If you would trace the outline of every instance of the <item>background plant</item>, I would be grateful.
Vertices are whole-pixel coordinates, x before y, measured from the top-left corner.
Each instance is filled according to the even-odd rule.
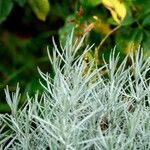
[[[56,44],[59,39],[63,43],[66,35],[71,32],[73,26],[75,29],[75,36],[80,39],[84,33],[89,33],[84,44],[91,44],[95,43],[95,47],[85,56],[86,61],[96,58],[97,63],[101,66],[103,62],[102,59],[102,53],[105,53],[106,59],[107,61],[110,53],[110,49],[116,45],[117,49],[115,50],[121,52],[120,56],[123,57],[133,49],[135,50],[140,43],[144,50],[144,57],[149,54],[149,20],[150,13],[149,9],[150,5],[149,1],[136,0],[132,1],[127,0],[121,1],[117,0],[113,1],[109,0],[70,0],[56,1],[50,0],[0,0],[0,57],[1,61],[0,66],[0,95],[1,99],[0,106],[0,111],[5,113],[9,109],[4,100],[3,88],[8,84],[10,85],[10,90],[14,92],[17,81],[19,81],[22,88],[22,92],[24,93],[22,100],[24,99],[26,91],[32,93],[40,88],[38,82],[38,77],[36,73],[36,67],[37,65],[43,68],[43,70],[47,70],[48,68],[46,53],[46,45],[52,47],[51,42],[51,35],[55,36]]]
[[[44,149],[60,149],[64,150],[69,149],[93,149],[97,150],[102,149],[110,150],[125,149],[149,149],[150,132],[149,115],[150,97],[149,93],[150,88],[148,75],[150,67],[150,57],[144,60],[142,51],[139,49],[136,55],[132,53],[121,62],[123,63],[119,63],[119,54],[115,54],[115,49],[111,52],[108,64],[104,59],[104,65],[99,68],[95,68],[93,59],[88,64],[84,62],[84,55],[91,50],[92,46],[83,47],[84,36],[79,41],[73,38],[73,33],[67,38],[65,46],[61,46],[61,50],[54,42],[53,55],[51,56],[48,49],[48,54],[50,62],[51,62],[54,74],[53,79],[50,72],[44,73],[38,68],[41,78],[40,83],[41,83],[43,90],[42,96],[35,92],[34,98],[27,95],[26,103],[20,108],[17,107],[20,99],[19,86],[17,86],[16,92],[11,95],[7,86],[5,90],[6,100],[11,110],[10,114],[0,114],[0,141],[1,149]],[[126,68],[128,57],[131,59],[131,65]],[[82,48],[82,54],[78,55],[78,53]],[[106,70],[106,74],[103,74],[103,70]]]

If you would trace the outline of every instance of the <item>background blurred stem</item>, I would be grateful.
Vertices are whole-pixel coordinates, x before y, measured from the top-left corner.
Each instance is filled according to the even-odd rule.
[[[97,50],[99,50],[103,44],[107,39],[107,38],[121,27],[121,24],[119,25],[110,31],[102,40],[99,44],[97,48]]]

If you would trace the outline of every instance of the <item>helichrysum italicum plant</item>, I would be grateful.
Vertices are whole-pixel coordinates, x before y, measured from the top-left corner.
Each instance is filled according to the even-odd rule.
[[[134,150],[139,149],[141,150],[150,149],[150,88],[149,81],[150,59],[142,60],[142,53],[139,49],[136,55],[130,55],[131,65],[127,67],[127,56],[119,65],[119,55],[115,56],[115,51],[112,51],[108,64],[104,61],[104,65],[100,68],[95,67],[94,60],[89,62],[88,64],[84,62],[84,54],[92,48],[87,46],[81,55],[77,55],[77,53],[82,47],[84,37],[79,41],[73,42],[73,33],[66,39],[66,45],[59,50],[54,42],[53,56],[51,57],[48,50],[48,55],[54,71],[55,76],[52,79],[50,73],[43,73],[39,68],[38,70],[42,78],[40,82],[44,90],[42,96],[38,96],[38,91],[33,98],[27,96],[26,104],[22,107],[18,109],[19,98],[20,100],[19,87],[17,85],[16,93],[10,94],[8,88],[5,88],[6,100],[11,110],[11,114],[1,114],[0,119],[0,148],[6,150],[71,150]]]

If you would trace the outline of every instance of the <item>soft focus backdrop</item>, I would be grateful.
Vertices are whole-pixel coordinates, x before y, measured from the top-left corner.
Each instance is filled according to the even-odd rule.
[[[61,0],[0,0],[0,112],[8,112],[9,110],[5,100],[4,89],[8,84],[11,91],[15,91],[17,83],[18,81],[20,85],[22,94],[22,103],[24,100],[27,92],[31,95],[35,93],[38,88],[41,93],[42,91],[39,82],[39,75],[37,69],[38,65],[42,71],[47,71],[51,72],[51,69],[47,55],[47,45],[52,53],[52,36],[54,36],[56,42],[58,45],[60,40],[62,44],[65,42],[65,37],[72,31],[73,26],[75,30],[75,38],[80,39],[86,32],[87,34],[84,45],[96,43],[92,50],[92,51],[87,54],[85,59],[88,60],[95,58],[99,66],[102,64],[102,54],[104,54],[107,60],[112,47],[116,46],[116,50],[120,52],[120,56],[123,57],[132,51],[135,51],[140,45],[143,49],[145,58],[150,55],[150,1],[146,0]]]

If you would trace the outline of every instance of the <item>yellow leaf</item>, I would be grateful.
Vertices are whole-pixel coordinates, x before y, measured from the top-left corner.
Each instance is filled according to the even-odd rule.
[[[91,52],[87,52],[84,56],[84,60],[86,61],[90,61],[94,58],[93,57]]]
[[[33,11],[37,17],[39,19],[43,21],[45,21],[50,9],[50,4],[48,0],[28,0],[29,3]]]
[[[106,23],[99,19],[99,21],[96,21],[95,24],[94,29],[96,32],[100,32],[104,34],[105,35],[106,35],[111,31],[110,24]]]
[[[126,48],[125,49],[125,53],[128,54],[133,53],[137,48],[138,50],[139,44],[140,43],[136,43],[135,41],[130,41],[129,43],[128,41]]]
[[[126,8],[124,2],[123,4],[123,0],[102,0],[103,5],[108,9],[110,10],[108,11],[110,11],[113,18],[118,24],[122,24],[121,23],[125,17],[126,15]]]

